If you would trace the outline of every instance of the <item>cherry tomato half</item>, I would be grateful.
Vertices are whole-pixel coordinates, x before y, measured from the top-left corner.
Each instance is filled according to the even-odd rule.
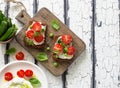
[[[57,51],[55,52],[59,54],[60,53],[61,53],[63,49],[62,45],[57,43],[57,44],[54,45],[53,50],[53,51]]]
[[[42,27],[42,26],[39,22],[35,22],[32,26],[32,30],[39,32],[41,31]]]
[[[26,36],[30,39],[32,39],[34,36],[34,31],[32,30],[30,30],[26,32]]]
[[[72,36],[67,34],[66,35],[62,35],[62,42],[66,43],[64,44],[69,44],[72,40]]]
[[[43,41],[44,38],[43,35],[39,35],[34,37],[35,41],[39,43]]]
[[[71,47],[68,47],[68,55],[73,55],[75,52],[75,48],[73,46],[69,46]]]

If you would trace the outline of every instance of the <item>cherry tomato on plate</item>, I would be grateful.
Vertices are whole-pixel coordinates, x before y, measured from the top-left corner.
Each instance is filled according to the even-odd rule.
[[[20,69],[21,70],[17,71],[17,76],[21,78],[24,78],[25,73],[24,70]]]
[[[72,36],[67,34],[66,35],[62,35],[62,42],[66,44],[69,44],[72,40]]]
[[[28,68],[25,72],[25,76],[28,77],[32,77],[33,75],[33,71],[29,69]]]
[[[17,60],[23,60],[24,58],[24,53],[20,51],[21,52],[18,52],[15,56]]]
[[[7,81],[9,81],[13,79],[13,74],[10,72],[6,72],[4,76],[4,79]]]

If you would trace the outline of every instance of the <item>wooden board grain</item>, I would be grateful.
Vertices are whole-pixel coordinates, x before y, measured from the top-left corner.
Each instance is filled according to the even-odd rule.
[[[68,34],[72,35],[73,39],[73,46],[75,46],[76,51],[75,55],[71,61],[61,62],[60,62],[58,67],[54,67],[53,64],[54,60],[52,58],[52,51],[41,50],[30,47],[25,46],[23,40],[25,35],[25,31],[26,31],[28,25],[27,25],[20,31],[16,37],[16,39],[18,42],[19,43],[31,54],[35,57],[40,51],[45,51],[47,54],[49,59],[48,60],[48,61],[42,62],[40,63],[52,73],[57,76],[58,76],[64,73],[64,72],[71,64],[82,52],[85,48],[85,43],[70,30],[69,29],[66,25],[65,25],[56,17],[47,9],[46,8],[42,8],[33,18],[34,20],[39,21],[46,22],[47,24],[46,42],[45,46],[47,47],[48,46],[52,48],[54,44],[55,41],[53,39],[49,38],[49,33],[54,33],[55,35],[56,36],[64,34]],[[58,31],[56,31],[52,28],[51,23],[52,20],[57,20],[60,26],[60,30]]]

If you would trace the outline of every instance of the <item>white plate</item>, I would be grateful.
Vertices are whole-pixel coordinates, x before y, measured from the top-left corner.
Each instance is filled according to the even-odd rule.
[[[0,71],[0,85],[7,83],[4,81],[4,74],[9,71],[10,73],[11,71],[14,76],[18,76],[16,74],[17,71],[21,69],[26,70],[27,69],[31,69],[39,80],[40,80],[41,84],[41,87],[39,88],[48,88],[48,84],[46,76],[41,68],[30,62],[26,61],[16,61],[12,62],[4,66]]]

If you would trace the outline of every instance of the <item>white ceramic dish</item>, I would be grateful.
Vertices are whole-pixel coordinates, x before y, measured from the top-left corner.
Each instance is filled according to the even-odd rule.
[[[26,70],[27,69],[31,69],[39,80],[40,80],[41,84],[41,87],[39,88],[48,88],[48,84],[46,76],[41,68],[30,62],[26,61],[16,61],[12,62],[4,66],[0,71],[0,85],[7,83],[4,81],[4,74],[9,71],[10,73],[11,71],[14,76],[18,76],[16,74],[17,71],[21,69]]]

